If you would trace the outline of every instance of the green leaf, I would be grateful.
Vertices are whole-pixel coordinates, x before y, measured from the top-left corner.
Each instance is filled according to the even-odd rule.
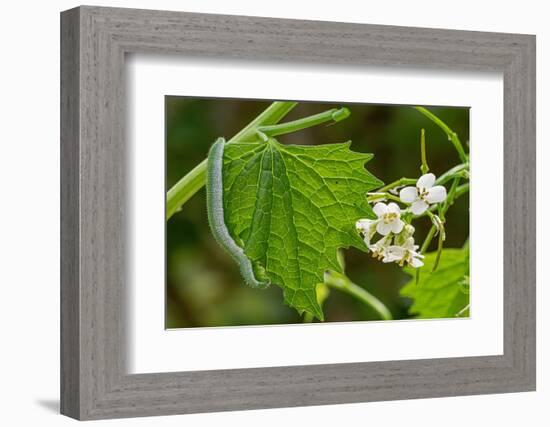
[[[451,249],[447,248],[442,250],[438,268],[433,272],[431,272],[437,256],[437,252],[426,253],[424,260],[425,265],[421,268],[418,284],[415,278],[416,270],[408,266],[403,270],[411,275],[411,280],[400,290],[401,296],[412,298],[413,303],[409,310],[410,314],[415,315],[419,318],[436,318],[465,317],[469,316],[469,258],[468,245],[462,249]]]
[[[300,313],[306,312],[322,320],[324,315],[316,297],[316,285],[323,282],[323,274],[327,269],[342,272],[337,257],[337,248],[352,246],[366,251],[365,245],[355,229],[355,222],[361,218],[376,218],[366,200],[365,193],[383,184],[363,167],[373,155],[354,152],[349,149],[350,143],[311,146],[283,145],[273,138],[269,138],[267,142],[226,144],[223,159],[223,200],[225,224],[231,236],[251,261],[259,276],[267,276],[271,282],[282,288],[285,302]]]

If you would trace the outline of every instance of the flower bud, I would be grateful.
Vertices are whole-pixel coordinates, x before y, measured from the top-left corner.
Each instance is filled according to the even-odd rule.
[[[404,231],[403,232],[406,238],[410,237],[414,234],[415,230],[415,228],[413,225],[409,224],[408,224],[404,227]]]

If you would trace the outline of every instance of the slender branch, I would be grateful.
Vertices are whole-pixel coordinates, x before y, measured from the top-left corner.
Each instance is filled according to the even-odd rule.
[[[433,267],[432,268],[432,272],[434,272],[438,267],[442,252],[443,248],[444,237],[445,233],[443,229],[439,231],[438,242],[438,246],[436,256]]]
[[[183,177],[168,191],[166,199],[166,210],[167,220],[175,213],[179,210],[182,205],[186,202],[199,190],[205,185],[206,177],[207,161],[205,159],[188,173]]]
[[[423,254],[425,253],[437,231],[437,227],[434,225],[432,225],[420,249],[420,253]]]
[[[465,184],[458,186],[455,192],[454,197],[452,201],[449,205],[452,205],[456,199],[457,199],[464,194],[468,192],[469,192],[470,185],[469,183],[465,183]]]
[[[441,218],[444,219],[447,211],[459,197],[469,191],[470,184],[468,183],[459,186],[457,185],[459,178],[455,178],[450,193],[439,213]],[[434,224],[430,229],[420,249],[420,253],[424,254],[439,228]],[[438,254],[432,270],[433,271],[437,268],[441,254],[444,237],[444,229],[440,230],[440,234],[438,244]],[[434,205],[424,213],[413,218],[417,218],[425,215],[432,216],[437,205]],[[415,276],[416,284],[418,284],[420,272],[420,269],[418,269]]]
[[[339,290],[348,294],[367,305],[377,312],[378,315],[384,320],[392,320],[393,318],[391,313],[387,307],[378,299],[363,288],[357,285],[344,275],[333,271],[328,271],[325,275],[324,281],[327,286]]]
[[[445,200],[443,205],[440,210],[440,217],[443,222],[445,219],[445,215],[448,209],[454,201],[456,192],[460,179],[459,177],[455,177],[451,185],[451,188],[446,199]]]
[[[291,133],[331,121],[336,122],[343,120],[350,115],[350,111],[346,108],[342,108],[338,109],[334,108],[318,114],[292,121],[268,126],[260,126],[256,129],[259,134],[263,134],[268,137],[272,137],[285,134]]]
[[[436,270],[438,266],[440,258],[443,248],[443,243],[445,239],[445,229],[444,222],[442,218],[444,217],[444,213],[441,208],[440,213],[441,217],[435,215],[428,210],[428,213],[432,222],[436,229],[436,233],[438,236],[438,243],[436,256],[432,270],[432,272]]]
[[[426,149],[425,138],[425,130],[423,127],[421,130],[421,163],[422,163],[420,168],[423,175],[429,172],[429,167],[427,163]]]
[[[460,141],[457,134],[445,123],[438,117],[425,108],[424,107],[416,106],[415,109],[427,117],[433,122],[441,128],[446,134],[448,138],[454,146],[460,158],[463,163],[467,163],[468,159],[461,142]]]
[[[167,193],[166,202],[166,216],[167,220],[180,209],[182,205],[190,199],[198,190],[204,186],[206,179],[207,160],[204,160],[176,183]],[[282,102],[278,101],[273,103],[231,139],[227,142],[230,143],[244,141],[257,138],[256,131],[259,126],[276,124],[297,105],[297,102]]]
[[[367,193],[367,201],[371,203],[379,201],[387,200],[393,200],[399,202],[401,202],[400,198],[392,194],[385,192],[375,192],[371,193]]]
[[[469,166],[466,162],[455,166],[448,170],[438,177],[435,183],[437,185],[442,185],[452,179],[458,177],[456,176],[462,177],[462,174],[466,171],[468,171]],[[384,193],[394,188],[407,185],[415,185],[418,179],[402,177],[378,189],[376,192]]]
[[[378,189],[377,192],[385,192],[396,187],[407,185],[415,185],[418,179],[408,178],[403,177],[399,179]]]
[[[465,171],[466,173],[469,169],[469,166],[466,162],[461,164],[457,165],[452,168],[448,170],[438,177],[435,183],[437,185],[442,185],[454,178],[459,177],[463,177]]]

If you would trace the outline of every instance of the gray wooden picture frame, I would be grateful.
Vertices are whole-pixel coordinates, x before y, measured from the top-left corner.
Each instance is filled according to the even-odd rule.
[[[94,7],[83,6],[61,13],[61,413],[80,420],[314,405],[475,394],[529,391],[535,389],[535,36],[462,31],[172,12]],[[126,374],[125,292],[127,267],[125,212],[126,208],[125,101],[124,64],[126,53],[178,54],[183,56],[272,60],[302,63],[372,65],[457,70],[482,70],[503,72],[504,84],[504,354],[496,356],[454,358],[145,374]]]

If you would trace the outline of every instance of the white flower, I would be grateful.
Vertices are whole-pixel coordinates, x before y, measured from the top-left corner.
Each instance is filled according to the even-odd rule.
[[[377,220],[361,219],[356,222],[356,227],[357,231],[361,233],[363,237],[364,241],[367,246],[370,246],[370,242],[372,238],[376,232],[376,228]]]
[[[418,180],[415,187],[411,186],[401,189],[399,196],[402,202],[411,204],[411,210],[414,215],[419,215],[426,211],[430,204],[438,203],[443,201],[447,198],[446,188],[440,185],[434,186],[436,178],[434,174],[430,173],[421,176]]]
[[[422,260],[424,256],[417,252],[419,246],[414,244],[414,239],[411,237],[407,238],[402,246],[393,245],[386,248],[383,262],[387,263],[392,262],[397,262],[401,267],[406,262],[410,267],[417,268],[423,266],[424,264]]]
[[[401,211],[398,205],[392,202],[387,205],[385,203],[379,202],[374,206],[373,211],[378,217],[376,225],[376,231],[381,235],[385,236],[392,232],[396,234],[401,232],[405,223],[400,219]]]
[[[386,251],[390,247],[391,241],[392,240],[391,236],[383,236],[379,241],[374,244],[369,246],[369,248],[372,252],[373,259],[374,258],[378,258],[376,259],[380,260],[384,259],[387,255]]]

